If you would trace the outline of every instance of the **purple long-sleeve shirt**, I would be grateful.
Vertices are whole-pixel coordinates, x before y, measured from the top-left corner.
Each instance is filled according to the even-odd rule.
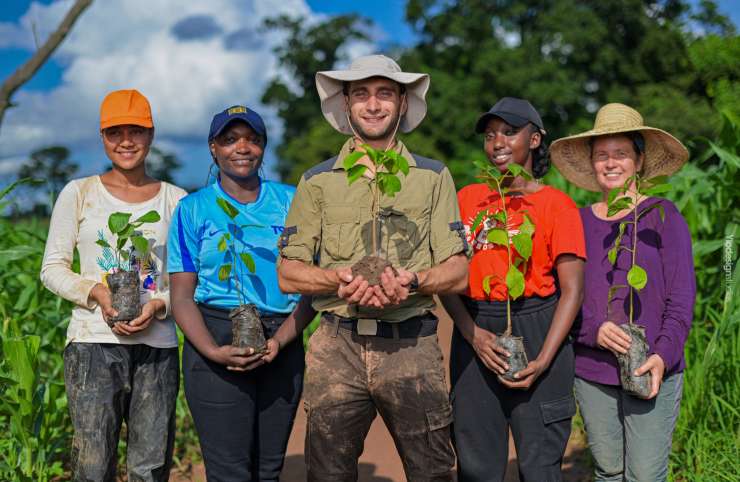
[[[648,272],[648,284],[634,295],[634,321],[646,328],[646,335],[649,345],[649,355],[658,354],[666,365],[666,375],[684,371],[684,347],[692,321],[696,290],[690,234],[686,222],[674,204],[665,199],[651,198],[639,204],[638,213],[657,203],[663,204],[665,215],[664,223],[660,218],[659,209],[655,208],[639,219],[636,263]],[[617,359],[612,353],[597,346],[596,339],[600,325],[608,319],[618,324],[627,323],[629,318],[629,292],[626,287],[618,290],[612,300],[610,312],[607,319],[607,303],[609,287],[613,285],[627,285],[626,276],[631,264],[631,252],[620,249],[615,268],[608,260],[607,253],[618,233],[619,221],[631,219],[631,213],[621,219],[607,221],[597,218],[590,206],[580,209],[585,234],[587,254],[582,321],[575,343],[576,375],[589,381],[611,385],[620,385]],[[622,239],[622,246],[632,247],[632,225],[628,225]]]

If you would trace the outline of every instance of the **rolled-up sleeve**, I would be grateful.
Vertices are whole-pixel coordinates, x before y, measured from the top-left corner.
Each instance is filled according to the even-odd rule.
[[[73,271],[71,267],[79,233],[81,201],[78,187],[74,181],[67,184],[58,197],[53,209],[42,264],[40,275],[41,280],[45,287],[57,295],[87,309],[94,309],[98,304],[89,299],[89,294],[98,281],[88,279]]]
[[[439,174],[433,193],[430,226],[430,239],[432,255],[432,260],[434,265],[440,264],[451,256],[460,253],[470,256],[470,250],[466,238],[463,224],[461,221],[457,195],[452,177],[448,169],[444,168]]]
[[[661,249],[661,254],[665,284],[665,296],[661,327],[651,351],[661,356],[668,374],[678,368],[683,356],[684,346],[691,328],[696,292],[696,286],[690,233],[686,222],[673,204],[664,202],[666,216],[661,236],[665,243]]]
[[[278,241],[278,248],[281,258],[301,261],[308,264],[314,264],[321,234],[321,215],[320,208],[312,191],[313,186],[303,177],[298,185],[285,222],[285,227]]]

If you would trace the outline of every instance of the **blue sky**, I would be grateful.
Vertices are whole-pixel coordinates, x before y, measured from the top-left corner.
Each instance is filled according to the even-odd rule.
[[[71,148],[74,160],[80,164],[79,176],[100,172],[109,164],[101,149],[97,128],[98,105],[107,91],[122,88],[137,88],[150,98],[153,108],[157,132],[154,144],[176,154],[186,166],[176,174],[177,182],[187,186],[203,184],[210,161],[205,139],[212,114],[230,105],[244,102],[263,114],[272,140],[280,140],[282,126],[275,113],[258,104],[265,84],[273,77],[287,78],[276,63],[272,48],[282,40],[278,33],[254,34],[263,18],[280,13],[302,15],[312,23],[333,14],[356,13],[371,18],[376,25],[371,42],[357,42],[347,47],[346,53],[351,57],[373,52],[395,44],[407,45],[414,42],[414,33],[404,21],[405,0],[344,1],[330,0],[284,0],[277,2],[258,0],[212,0],[208,2],[176,0],[95,0],[57,52],[13,98],[18,106],[8,111],[0,131],[0,186],[12,178],[17,167],[35,148],[61,144]],[[67,11],[73,0],[0,0],[0,78],[5,78],[30,57],[34,47],[34,29],[41,43]],[[720,0],[720,10],[740,25],[740,0]],[[266,158],[268,176],[275,157],[270,144]]]

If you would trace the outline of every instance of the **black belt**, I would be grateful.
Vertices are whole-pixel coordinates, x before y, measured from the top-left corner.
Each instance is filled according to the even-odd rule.
[[[375,336],[385,338],[415,338],[428,336],[436,334],[437,330],[438,318],[434,315],[429,313],[427,314],[415,316],[401,322],[390,322],[376,319],[377,327],[377,331]],[[357,333],[358,318],[346,318],[326,312],[322,314],[322,321],[333,325],[337,323],[339,328]]]

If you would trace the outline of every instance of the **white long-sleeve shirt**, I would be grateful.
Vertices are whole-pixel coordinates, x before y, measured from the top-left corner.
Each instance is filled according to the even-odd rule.
[[[177,347],[177,338],[174,322],[170,316],[169,295],[169,283],[166,266],[166,242],[172,214],[179,200],[187,194],[182,188],[163,182],[156,196],[145,202],[129,203],[114,197],[103,185],[98,175],[70,181],[61,192],[54,206],[41,271],[41,280],[50,291],[76,304],[67,331],[67,342],[135,344],[143,344],[160,348]],[[117,336],[104,321],[100,307],[88,297],[96,283],[106,283],[106,276],[119,269],[113,249],[99,246],[96,241],[104,238],[110,246],[115,246],[115,239],[108,227],[108,217],[115,212],[131,213],[133,220],[151,210],[157,211],[161,218],[159,222],[143,224],[138,230],[149,240],[150,254],[133,253],[140,269],[140,291],[142,304],[151,299],[164,300],[167,310],[162,319],[155,318],[146,330],[130,336]],[[80,255],[80,273],[75,273],[71,268],[75,247]],[[129,242],[124,249],[131,250]]]

